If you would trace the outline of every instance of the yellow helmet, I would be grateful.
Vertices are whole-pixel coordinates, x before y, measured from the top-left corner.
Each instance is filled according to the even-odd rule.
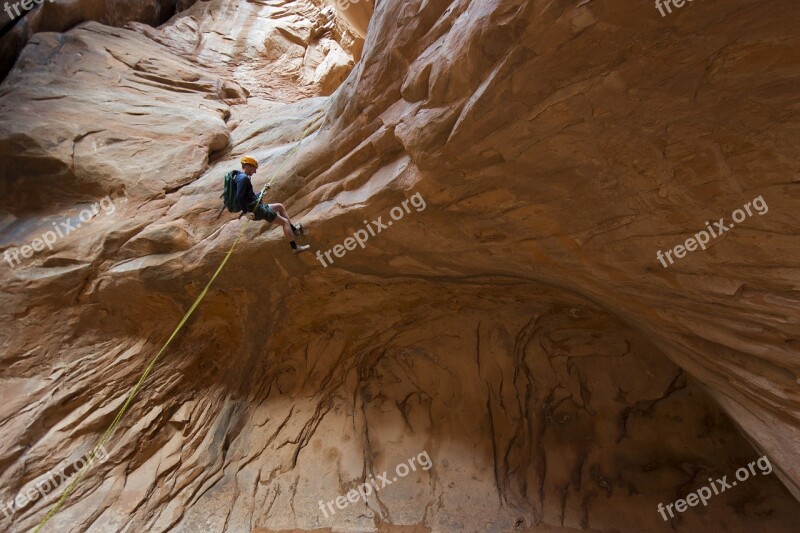
[[[253,158],[249,156],[243,156],[240,161],[242,165],[247,164],[252,165],[257,168],[259,166],[257,161]]]

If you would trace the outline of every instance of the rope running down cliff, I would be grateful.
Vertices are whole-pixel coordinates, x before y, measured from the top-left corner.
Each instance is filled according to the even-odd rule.
[[[221,263],[208,282],[160,350],[152,359],[136,384],[128,395],[126,400],[117,413],[116,417],[92,450],[85,465],[78,472],[76,476],[67,486],[62,495],[35,529],[33,533],[38,533],[43,527],[60,509],[77,484],[81,481],[92,464],[98,452],[110,437],[137,394],[152,371],[161,356],[189,319],[206,295],[208,291],[229,260],[251,219],[247,219],[242,225],[236,238]],[[303,142],[322,115],[324,110],[320,110],[315,116],[295,146],[284,159],[269,181],[264,185],[259,196],[259,202],[267,189],[283,169],[284,165],[291,160]]]

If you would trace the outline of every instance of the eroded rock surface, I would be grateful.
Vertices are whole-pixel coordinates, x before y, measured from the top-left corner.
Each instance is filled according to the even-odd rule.
[[[662,18],[651,4],[539,3],[526,0],[420,1],[369,3],[197,2],[157,29],[138,24],[118,29],[91,22],[64,34],[36,34],[0,90],[0,144],[3,209],[0,251],[21,247],[68,219],[78,227],[18,264],[3,262],[0,475],[3,502],[86,453],[111,421],[138,377],[222,260],[243,222],[219,211],[221,178],[245,152],[261,160],[256,186],[277,175],[269,195],[309,228],[308,240],[324,257],[291,255],[279,229],[251,223],[226,269],[146,384],[108,446],[108,459],[94,467],[49,526],[54,531],[273,531],[290,529],[456,531],[794,531],[800,517],[800,412],[798,408],[797,141],[797,14],[791,1],[695,3]],[[760,195],[769,207],[665,269],[655,257]],[[656,510],[765,455],[773,468],[665,522]],[[425,451],[431,464],[332,514],[322,509],[327,503]],[[5,530],[26,531],[37,524],[58,495],[54,492],[2,518]],[[379,217],[394,224],[325,266],[328,251]],[[306,131],[310,131],[294,158],[280,166]],[[389,215],[406,201],[402,218]]]
[[[177,11],[181,11],[197,0],[29,0],[21,1],[14,0],[5,2],[0,17],[0,79],[6,76],[12,67],[19,53],[31,37],[38,32],[64,31],[84,21],[95,21],[114,26],[122,26],[130,22],[140,22],[153,25],[163,23]],[[25,11],[26,4],[30,7],[30,11]]]

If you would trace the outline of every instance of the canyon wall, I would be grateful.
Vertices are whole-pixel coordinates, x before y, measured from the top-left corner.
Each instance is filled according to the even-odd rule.
[[[187,7],[158,28],[135,22],[122,29],[90,21],[64,33],[35,33],[0,88],[0,247],[2,262],[0,502],[7,502],[89,452],[145,368],[221,262],[246,220],[220,210],[221,177],[246,153],[261,161],[255,188],[275,178],[268,196],[305,225],[313,253],[294,256],[278,227],[251,221],[223,273],[149,378],[97,463],[47,527],[54,531],[270,531],[325,528],[341,531],[668,531],[793,531],[800,517],[800,440],[797,241],[798,159],[796,10],[790,1],[691,3],[663,17],[650,5],[514,0],[410,0],[373,3],[290,1],[236,3],[214,0]],[[710,500],[664,521],[658,509],[764,456],[771,466]],[[0,516],[9,532],[35,528],[59,494],[55,490]],[[720,232],[701,250],[657,258],[708,227]],[[373,494],[340,504],[350,491],[383,477]],[[58,238],[25,257],[21,247],[57,229]],[[749,215],[734,227],[731,213],[747,204]],[[397,467],[414,459],[417,467],[402,476]]]
[[[4,2],[3,11],[0,15],[0,79],[7,75],[24,46],[33,35],[39,32],[65,31],[85,21],[95,21],[114,26],[123,26],[129,22],[140,22],[153,25],[163,23],[177,11],[181,11],[197,0],[157,0],[151,1],[119,0],[13,0]]]

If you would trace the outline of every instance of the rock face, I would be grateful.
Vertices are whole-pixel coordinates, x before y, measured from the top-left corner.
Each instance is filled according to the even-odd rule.
[[[85,21],[96,21],[115,26],[122,26],[129,22],[135,21],[151,24],[160,24],[172,16],[176,11],[182,11],[196,0],[25,0],[5,2],[0,18],[3,22],[0,28],[0,79],[7,75],[23,47],[34,33],[48,31],[63,31]],[[26,4],[32,7],[29,11],[25,11]]]
[[[101,458],[46,527],[53,531],[269,531],[324,528],[337,531],[794,531],[800,517],[800,439],[797,239],[798,165],[796,8],[789,0],[686,4],[663,17],[650,4],[546,3],[523,0],[414,0],[378,3],[297,1],[268,3],[198,2],[156,29],[139,23],[116,29],[93,21],[67,32],[34,34],[0,89],[2,316],[0,481],[4,531],[26,531],[38,524],[122,404],[151,359],[213,274],[245,222],[219,210],[221,178],[246,153],[261,161],[256,188],[275,177],[268,195],[304,223],[316,254],[292,256],[279,228],[251,221],[225,269],[133,402]],[[664,520],[659,510],[719,480],[738,484]],[[689,254],[672,248],[707,228],[722,232]],[[52,472],[56,489],[36,492]]]

